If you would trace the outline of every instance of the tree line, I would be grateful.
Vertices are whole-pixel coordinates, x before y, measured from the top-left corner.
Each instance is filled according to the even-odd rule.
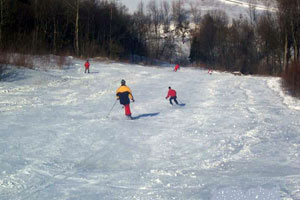
[[[231,71],[239,71],[245,74],[258,74],[279,75],[283,70],[283,62],[281,41],[280,34],[278,31],[278,27],[273,15],[269,13],[262,15],[253,23],[246,19],[242,18],[232,20],[231,24],[229,24],[229,20],[226,14],[221,11],[216,11],[205,15],[201,21],[199,28],[194,31],[192,38],[192,42],[190,52],[190,56],[191,62],[212,66],[213,68]]]
[[[271,11],[267,11],[259,15],[256,15],[255,6],[249,4],[249,13],[250,19],[246,19],[242,17],[239,19],[234,19],[230,22],[227,15],[221,11],[217,11],[206,14],[193,32],[190,53],[190,61],[199,65],[209,66],[215,69],[219,69],[231,71],[239,71],[245,74],[258,74],[283,76],[283,84],[289,91],[292,95],[300,96],[300,71],[299,56],[300,34],[300,0],[276,0],[278,8]]]
[[[129,14],[126,7],[114,0],[12,0],[0,0],[0,51],[38,54],[70,54],[89,57],[100,56],[106,56],[112,58],[138,60],[151,63],[155,60],[163,60],[171,62],[176,62],[183,61],[187,63],[187,55],[183,59],[180,53],[180,47],[176,40],[186,41],[189,30],[189,14],[187,9],[185,8],[183,0],[175,0],[171,3],[164,1],[159,2],[152,0],[146,5],[141,2],[136,12]]]
[[[136,51],[143,52],[143,47],[141,42],[137,38],[133,28],[133,19],[127,12],[125,7],[112,1],[79,0],[0,0],[0,44],[1,50],[14,52],[38,54],[44,53],[61,54],[71,54],[79,56],[88,56],[90,57],[100,55],[112,57],[124,57]]]
[[[87,57],[104,56],[120,59],[125,59],[135,62],[152,62],[156,60],[163,60],[173,63],[192,64],[198,66],[204,65],[214,69],[219,69],[233,71],[240,71],[245,74],[284,75],[286,82],[292,88],[300,88],[299,77],[300,17],[300,0],[276,0],[278,9],[257,15],[254,4],[249,4],[249,18],[241,17],[237,19],[230,20],[224,11],[214,11],[201,15],[201,2],[190,3],[187,6],[184,0],[174,0],[170,3],[165,0],[158,1],[152,0],[145,6],[142,1],[134,14],[129,14],[126,7],[114,0],[4,0],[0,0],[0,52],[12,52],[38,54],[74,55]],[[188,56],[182,49],[186,42],[190,42],[190,50]]]

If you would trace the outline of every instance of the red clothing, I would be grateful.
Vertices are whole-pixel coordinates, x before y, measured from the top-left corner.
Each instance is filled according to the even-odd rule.
[[[131,116],[130,105],[128,104],[126,105],[125,106],[125,115],[127,116]]]
[[[91,64],[87,61],[84,66],[85,66],[86,69],[88,69],[90,65]]]
[[[169,89],[168,93],[166,98],[178,96],[176,94],[176,91],[172,89]]]
[[[175,72],[180,68],[178,64],[177,64],[174,69]]]

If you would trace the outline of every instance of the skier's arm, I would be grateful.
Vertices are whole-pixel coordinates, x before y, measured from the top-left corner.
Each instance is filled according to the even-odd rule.
[[[133,102],[135,101],[133,96],[130,90],[129,97]]]
[[[116,92],[116,98],[119,99],[120,97],[119,98],[120,88],[118,88]]]
[[[170,90],[167,94],[168,95],[164,98],[168,99],[170,96]]]
[[[129,97],[133,102],[135,101],[133,96],[132,93],[131,89],[128,87]]]

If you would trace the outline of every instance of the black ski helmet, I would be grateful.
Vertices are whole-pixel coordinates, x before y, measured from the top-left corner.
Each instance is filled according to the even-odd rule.
[[[121,85],[125,85],[126,83],[126,82],[123,78],[121,81]]]

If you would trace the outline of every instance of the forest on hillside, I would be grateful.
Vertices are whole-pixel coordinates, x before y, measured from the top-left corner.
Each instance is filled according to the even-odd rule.
[[[299,46],[300,42],[300,0],[275,0],[277,4],[277,10],[267,11],[258,15],[255,6],[249,4],[249,18],[229,19],[228,15],[222,10],[211,11],[205,14],[201,12],[201,3],[186,5],[183,0],[163,1],[150,1],[146,6],[141,2],[136,11],[131,15],[125,6],[113,0],[0,0],[0,47],[1,53],[0,57],[1,69],[11,62],[7,55],[14,53],[40,55],[50,54],[59,55],[73,55],[83,57],[95,57],[99,56],[134,62],[151,64],[158,60],[195,66],[199,66],[228,71],[239,71],[245,74],[257,74],[283,76],[286,85],[294,95],[299,95],[300,81]],[[190,42],[189,56],[185,57],[175,49],[186,43]]]

